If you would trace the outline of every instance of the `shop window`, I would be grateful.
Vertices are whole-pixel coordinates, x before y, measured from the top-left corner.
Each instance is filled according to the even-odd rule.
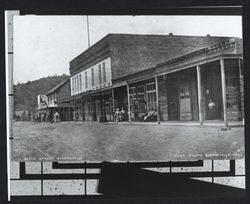
[[[129,94],[132,95],[132,94],[136,94],[136,91],[135,87],[130,87],[129,90]]]
[[[150,83],[146,84],[147,101],[147,111],[151,110],[152,108],[153,110],[157,109],[156,100],[156,89],[155,82]]]
[[[145,90],[144,86],[138,86],[137,89],[137,100],[140,101],[144,101],[145,97]]]
[[[151,83],[150,83],[146,85],[147,87],[146,86],[147,90],[147,91],[151,91],[156,90],[156,87],[154,82],[153,82]]]
[[[147,107],[148,111],[152,109],[155,110],[156,108],[156,92],[149,92],[151,93],[147,93]]]

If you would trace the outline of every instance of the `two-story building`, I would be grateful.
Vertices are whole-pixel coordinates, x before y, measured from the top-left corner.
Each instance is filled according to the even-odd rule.
[[[48,99],[46,95],[45,94],[41,94],[37,96],[37,114],[39,117],[40,122],[44,122],[48,120],[49,111],[47,107],[48,107]]]
[[[69,102],[64,102],[58,103],[59,101],[64,100],[64,99],[69,97],[71,93],[70,92],[70,77],[53,88],[45,95],[39,95],[37,96],[38,102],[38,107],[37,109],[39,116],[41,122],[46,121],[53,121],[53,116],[57,111],[59,114],[59,120],[62,121],[69,121],[73,120],[73,106],[68,103]]]
[[[69,121],[73,120],[73,114],[72,116],[73,110],[73,106],[68,103],[69,102],[65,102],[57,103],[60,101],[64,99],[69,97],[71,93],[70,88],[70,78],[67,79],[59,84],[53,88],[46,94],[48,99],[48,104],[49,116],[48,114],[49,120],[53,120],[53,116],[57,111],[59,114],[59,120],[64,121]]]
[[[152,109],[158,113],[158,121],[181,120],[187,121],[192,120],[200,121],[201,124],[205,120],[240,120],[243,116],[243,100],[242,77],[242,44],[240,39],[228,37],[196,36],[152,35],[109,34],[70,62],[70,88],[71,97],[60,101],[63,102],[69,102],[74,108],[73,119],[83,121],[114,121],[114,113],[116,109],[124,109],[128,114],[128,121],[134,121],[143,120],[146,113]]]

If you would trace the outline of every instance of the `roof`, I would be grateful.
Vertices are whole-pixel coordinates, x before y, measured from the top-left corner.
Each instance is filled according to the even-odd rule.
[[[46,95],[49,95],[55,92],[61,87],[65,84],[70,80],[70,77],[68,77],[68,78],[57,85],[49,91],[48,91]]]
[[[176,66],[176,62],[178,64],[182,62],[192,61],[194,59],[200,58],[201,56],[205,56],[205,61],[211,54],[211,56],[220,55],[227,55],[225,54],[234,55],[242,55],[242,39],[232,38],[231,39],[215,44],[205,47],[196,51],[191,52],[184,55],[180,56],[177,57],[158,64],[148,69],[142,70],[137,72],[120,78],[116,80],[113,80],[113,83],[117,83],[121,81],[129,81],[134,79],[135,82],[138,78],[141,82],[141,80],[145,80],[154,76],[158,73],[155,73],[161,68],[165,69],[170,71],[170,67],[172,72],[173,71],[178,70],[178,66]]]
[[[208,46],[222,42],[235,37],[211,36],[198,36],[176,35],[171,34],[167,35],[156,35],[134,34],[108,34],[103,38],[75,58],[70,63],[70,73],[75,74],[88,68],[97,63],[97,61],[105,58],[110,55],[112,59],[112,78],[115,79],[143,70],[147,69],[156,65],[177,57],[199,50]]]

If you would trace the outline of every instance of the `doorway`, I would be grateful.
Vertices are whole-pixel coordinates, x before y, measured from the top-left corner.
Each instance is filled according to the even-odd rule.
[[[179,120],[178,102],[178,89],[176,85],[172,83],[169,83],[168,86],[168,97],[167,95],[168,101],[168,106],[169,120]]]
[[[205,108],[205,120],[218,120],[222,119],[222,100],[221,79],[220,66],[219,62],[217,63],[212,63],[208,64],[203,68],[202,72],[203,92],[204,101],[203,105]]]

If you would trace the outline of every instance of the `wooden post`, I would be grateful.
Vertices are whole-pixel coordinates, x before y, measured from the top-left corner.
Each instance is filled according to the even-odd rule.
[[[239,102],[237,103],[239,103],[238,108],[239,106],[239,117],[242,119],[243,123],[244,126],[244,114],[242,110],[242,103],[241,88],[241,82],[242,84],[241,80],[241,76],[243,76],[242,69],[241,59],[239,57],[238,61],[239,65],[239,71],[238,69],[239,73],[239,82],[238,87],[239,85],[238,89],[239,93],[238,94],[239,98]],[[243,81],[243,78],[242,79]]]
[[[87,118],[88,123],[89,121],[89,96],[87,96],[86,100],[86,104]]]
[[[155,79],[156,93],[156,99],[157,113],[157,121],[159,125],[160,123],[160,114],[159,101],[159,97],[158,82],[158,78],[156,75]]]
[[[92,96],[90,96],[90,102],[91,114],[90,121],[92,124],[93,120],[93,104],[92,106],[93,103]]]
[[[131,123],[131,110],[130,103],[129,90],[129,85],[127,82],[127,90],[128,104],[128,122]]]
[[[224,124],[227,128],[228,125],[227,116],[226,99],[226,87],[225,78],[225,74],[224,59],[222,59],[224,58],[220,59],[221,77],[222,88],[222,92],[223,108],[224,120]]]
[[[112,88],[111,91],[112,105],[112,110],[113,120],[115,123],[115,105],[114,92],[114,88]]]
[[[199,119],[200,125],[203,125],[203,118],[201,105],[202,101],[202,97],[201,82],[201,78],[200,67],[198,64],[196,68],[197,72],[197,79],[198,95],[198,103],[199,115]]]

